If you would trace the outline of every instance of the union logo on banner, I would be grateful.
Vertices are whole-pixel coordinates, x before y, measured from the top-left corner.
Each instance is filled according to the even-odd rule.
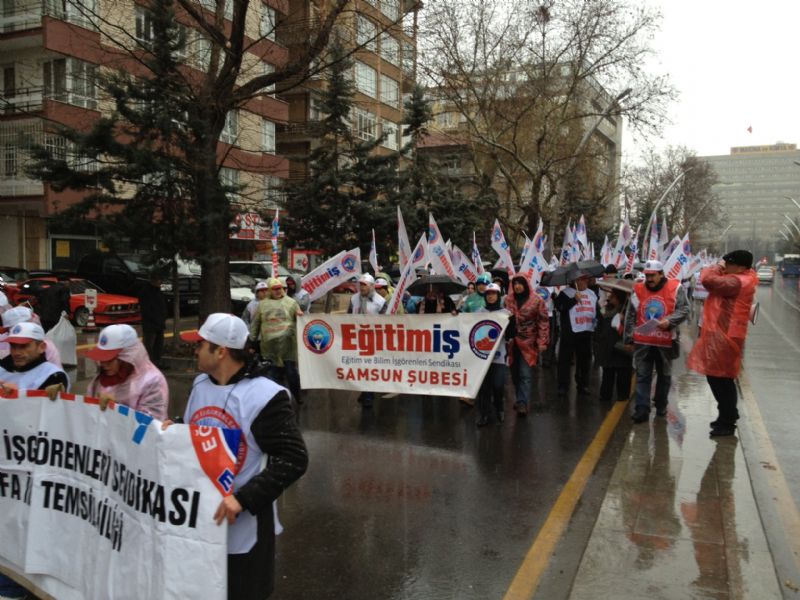
[[[351,253],[347,253],[342,259],[341,264],[344,269],[348,272],[354,272],[358,266],[358,261],[356,256]]]
[[[661,319],[666,312],[666,307],[663,301],[659,298],[654,297],[649,299],[646,304],[644,311],[646,320]]]
[[[469,341],[470,347],[474,354],[480,358],[485,360],[490,354],[503,330],[503,329],[497,322],[488,320],[483,320],[474,325],[470,332]]]
[[[315,320],[308,323],[303,330],[302,339],[304,344],[307,349],[316,354],[323,354],[332,346],[334,338],[334,333],[332,328],[325,322],[321,320]]]
[[[438,229],[434,226],[429,226],[428,235],[429,244],[430,243],[434,243],[438,240],[439,234]]]
[[[238,469],[237,452],[240,447],[241,431],[237,429],[227,429],[213,426],[201,425],[190,425],[191,438],[200,466],[224,497],[231,494],[233,490],[233,481]]]

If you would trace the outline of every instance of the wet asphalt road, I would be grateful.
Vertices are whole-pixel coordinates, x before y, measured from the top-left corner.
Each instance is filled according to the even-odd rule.
[[[507,389],[507,421],[481,429],[475,427],[476,411],[451,398],[416,396],[376,397],[374,409],[363,411],[352,392],[307,390],[300,420],[311,458],[308,473],[279,499],[279,514],[286,531],[278,540],[276,599],[489,599],[503,596],[566,481],[596,433],[611,404],[601,404],[595,396],[576,396],[574,386],[567,400],[556,398],[555,367],[541,370],[538,406],[524,419],[512,413],[511,385]],[[171,414],[180,413],[190,390],[192,371],[173,369],[167,372],[171,390]],[[84,390],[94,367],[80,363],[76,391]],[[598,371],[594,370],[593,390],[599,385]]]
[[[779,463],[796,504],[800,506],[800,446],[796,442],[800,425],[798,413],[798,402],[800,398],[800,278],[782,278],[777,274],[773,285],[760,285],[756,295],[760,305],[760,312],[755,326],[751,326],[746,345],[745,358],[745,368]]]

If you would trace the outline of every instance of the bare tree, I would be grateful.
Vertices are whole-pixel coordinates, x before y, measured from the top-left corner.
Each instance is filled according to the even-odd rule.
[[[646,154],[641,163],[627,169],[622,178],[621,194],[633,224],[641,223],[645,227],[655,206],[669,187],[680,175],[684,174],[664,198],[658,209],[658,221],[666,220],[671,233],[681,236],[688,232],[695,247],[701,243],[712,246],[720,241],[715,237],[725,219],[718,196],[713,192],[713,186],[718,182],[717,174],[708,163],[697,158],[696,154],[684,147],[669,147],[662,153],[651,151]]]
[[[488,171],[494,175],[509,203],[510,229],[534,231],[540,216],[555,226],[557,219],[586,208],[607,206],[613,191],[615,165],[598,168],[608,157],[608,147],[603,138],[609,125],[604,120],[621,117],[646,136],[661,129],[665,107],[675,94],[666,77],[647,72],[642,68],[650,53],[649,40],[660,22],[658,13],[631,2],[615,0],[569,0],[534,3],[523,0],[440,0],[430,5],[422,28],[424,43],[420,51],[420,68],[444,104],[458,111]],[[624,103],[614,101],[624,95]]]

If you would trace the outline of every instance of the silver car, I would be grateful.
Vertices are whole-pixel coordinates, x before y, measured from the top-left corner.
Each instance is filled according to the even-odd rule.
[[[774,272],[772,267],[766,266],[762,266],[758,268],[757,275],[760,285],[761,283],[768,284],[772,284],[774,277]]]

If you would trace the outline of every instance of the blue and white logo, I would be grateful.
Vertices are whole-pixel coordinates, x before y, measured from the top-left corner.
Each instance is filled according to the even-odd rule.
[[[502,328],[497,322],[489,320],[484,320],[475,324],[471,330],[469,338],[469,344],[471,349],[476,356],[484,360],[488,358],[495,346],[502,332]]]
[[[303,342],[307,349],[316,354],[323,354],[333,345],[334,335],[332,328],[325,322],[321,320],[313,320],[306,325],[303,331]]]

